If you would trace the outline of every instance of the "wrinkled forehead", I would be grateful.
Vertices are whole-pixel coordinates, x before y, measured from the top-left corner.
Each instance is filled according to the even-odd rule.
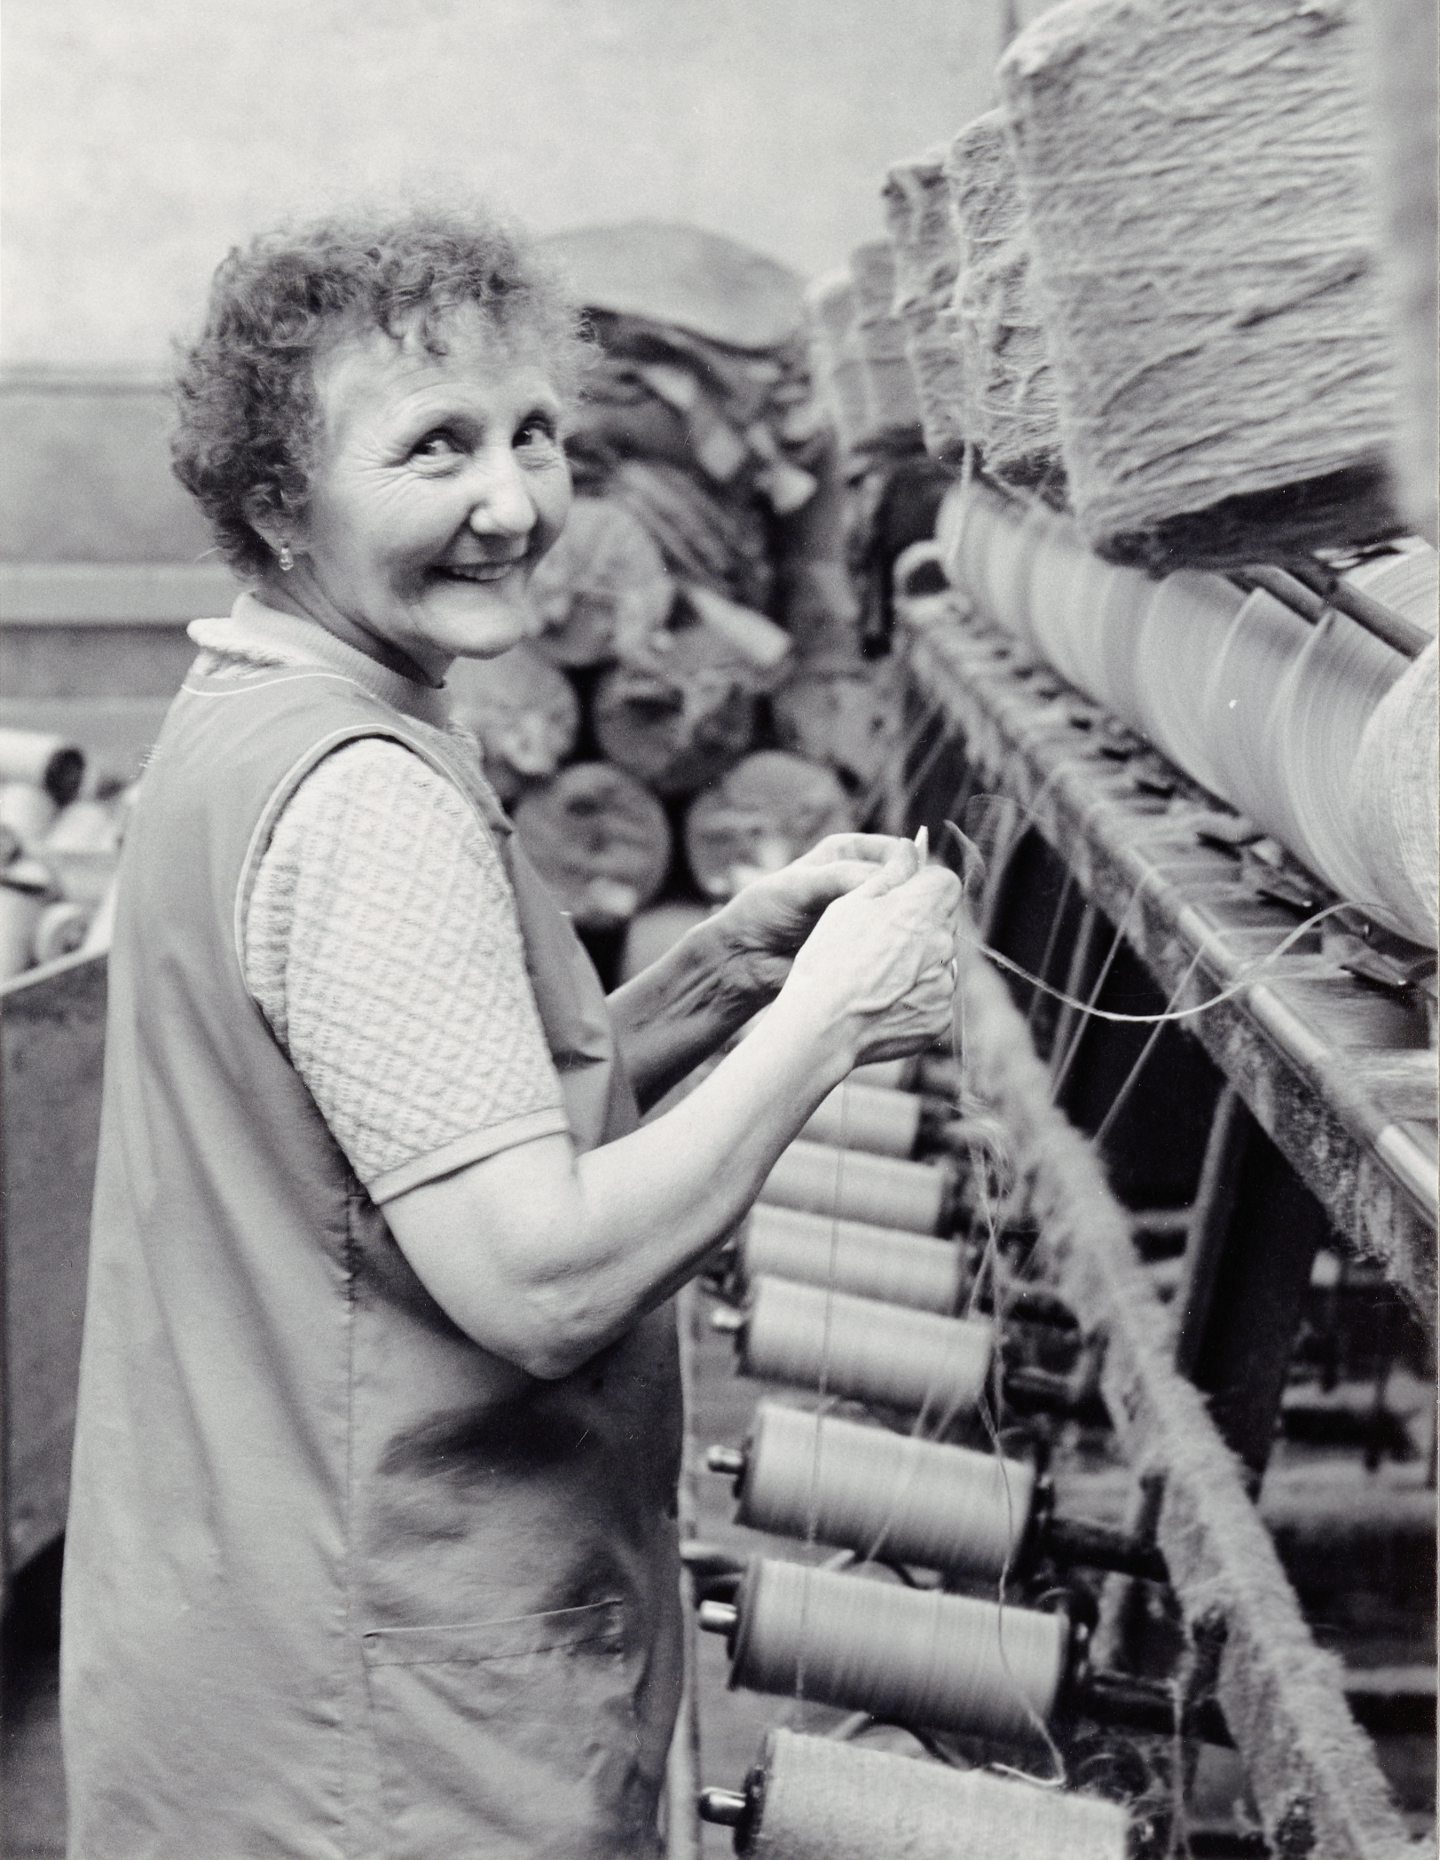
[[[416,314],[392,331],[359,322],[339,324],[331,341],[316,354],[313,372],[316,397],[327,436],[333,440],[363,417],[384,417],[416,399],[444,398],[448,394],[502,403],[521,402],[559,411],[562,405],[541,334],[524,323],[503,329],[477,305]]]

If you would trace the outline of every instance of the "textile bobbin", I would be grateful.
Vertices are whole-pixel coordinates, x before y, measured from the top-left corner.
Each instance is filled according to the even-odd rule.
[[[848,831],[854,827],[854,809],[838,778],[830,768],[780,750],[763,750],[748,755],[695,797],[685,815],[683,838],[687,861],[701,893],[712,899],[726,899],[755,877],[777,869],[803,854],[828,834]]]
[[[1395,415],[1390,350],[1374,268],[1376,229],[1351,6],[1343,0],[1160,0],[1139,10],[1125,0],[1072,0],[1032,20],[1000,60],[999,78],[1033,261],[1031,273],[1055,380],[1069,497],[1090,542],[1119,558],[1235,566],[1317,544],[1366,540],[1395,527],[1379,462]]]
[[[921,1148],[938,1147],[951,1139],[958,1123],[948,1108],[917,1093],[896,1091],[848,1079],[830,1093],[803,1129],[805,1140],[835,1144],[876,1154],[911,1159]]]
[[[855,284],[848,268],[841,268],[815,279],[804,294],[810,327],[812,365],[819,381],[823,382],[843,450],[852,455],[864,445],[872,424],[866,380],[855,325]]]
[[[824,1389],[830,1393],[913,1412],[923,1410],[940,1420],[973,1412],[983,1398],[994,1363],[997,1339],[994,1325],[988,1321],[952,1318],[780,1279],[758,1279],[743,1313],[718,1307],[710,1319],[715,1328],[734,1332],[741,1371],[759,1378]]]
[[[920,424],[920,411],[905,345],[905,329],[893,312],[896,279],[894,251],[888,239],[865,241],[852,251],[850,265],[855,284],[855,333],[866,384],[866,399],[870,412],[869,441],[882,441],[888,436],[913,434]]]
[[[574,750],[580,736],[580,697],[565,673],[528,643],[523,642],[491,660],[457,659],[447,675],[446,687],[456,720],[474,732],[483,750],[486,776],[504,804],[511,805],[529,784],[552,778]]]
[[[1021,1607],[996,1599],[899,1585],[867,1575],[762,1558],[750,1562],[733,1603],[704,1599],[697,1610],[701,1629],[726,1637],[732,1686],[815,1701],[889,1722],[1020,1746],[1044,1740],[1052,1725],[1084,1718],[1141,1732],[1174,1734],[1177,1703],[1162,1683],[1094,1669],[1089,1662],[1089,1627],[1076,1615]],[[1229,1742],[1223,1716],[1203,1699],[1189,1711],[1188,1729],[1206,1742]]]
[[[623,924],[658,894],[670,865],[671,837],[664,809],[640,782],[609,763],[587,762],[564,767],[550,782],[526,795],[515,808],[515,832],[558,902],[581,926],[601,928]]]
[[[1129,1816],[1121,1805],[1008,1777],[879,1751],[777,1728],[767,1734],[742,1791],[706,1790],[698,1805],[704,1821],[734,1827],[734,1850],[746,1860],[884,1860],[884,1856],[904,1856],[904,1860],[952,1860],[963,1852],[988,1860],[1034,1860],[1043,1855],[1064,1856],[1064,1860],[1124,1860],[1129,1850]]]
[[[952,307],[956,336],[960,347],[965,398],[961,419],[990,473],[1006,482],[1029,485],[1060,482],[1058,416],[1054,383],[1030,277],[1031,262],[1013,160],[1000,113],[994,110],[963,129],[951,144],[946,165],[957,233],[958,259]]]
[[[890,1304],[953,1315],[968,1303],[988,1312],[995,1306],[995,1292],[984,1243],[948,1242],[868,1222],[851,1221],[759,1203],[742,1224],[728,1254],[727,1267],[736,1286],[742,1290],[764,1276],[820,1286]],[[1074,1315],[1049,1288],[1006,1276],[999,1297],[1007,1318],[1064,1330],[1075,1329]]]
[[[953,296],[959,256],[944,163],[945,150],[937,149],[895,164],[889,169],[881,191],[886,223],[895,250],[896,280],[894,310],[904,326],[906,351],[920,408],[922,432],[927,450],[938,459],[957,452],[966,437],[960,416],[964,401],[963,364],[953,316]]]
[[[79,793],[85,774],[85,758],[81,749],[64,737],[43,732],[12,728],[0,729],[0,784],[19,783],[41,788],[57,808],[68,805]]]
[[[1050,1478],[1029,1461],[896,1433],[884,1428],[764,1401],[759,1404],[743,1449],[714,1445],[706,1457],[710,1470],[734,1478],[738,1522],[759,1530],[844,1547],[864,1558],[915,1566],[977,1581],[997,1582],[1006,1573],[1022,1576],[1042,1560],[1084,1565],[1164,1580],[1164,1563],[1154,1548],[1119,1529],[1058,1514]]]
[[[763,1186],[759,1199],[773,1204],[934,1234],[948,1231],[953,1223],[958,1182],[955,1168],[948,1162],[915,1162],[892,1157],[849,1152],[809,1140],[792,1143],[782,1154]]]

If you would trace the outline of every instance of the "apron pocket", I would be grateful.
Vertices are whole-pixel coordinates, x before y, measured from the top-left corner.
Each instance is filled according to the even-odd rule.
[[[479,1624],[368,1631],[363,1644],[387,1831],[384,1860],[627,1860],[653,1852],[655,1820],[653,1790],[641,1772],[632,1688],[624,1657],[622,1602],[606,1602]]]

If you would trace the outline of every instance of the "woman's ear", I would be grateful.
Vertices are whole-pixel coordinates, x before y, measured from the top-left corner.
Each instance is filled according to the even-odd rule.
[[[285,513],[276,509],[269,492],[257,487],[246,493],[243,502],[244,515],[256,533],[277,556],[283,548],[292,547],[294,538],[294,523]]]

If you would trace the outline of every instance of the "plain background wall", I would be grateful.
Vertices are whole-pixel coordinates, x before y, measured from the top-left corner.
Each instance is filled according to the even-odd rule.
[[[9,367],[160,370],[170,335],[194,319],[211,268],[230,243],[278,217],[352,195],[428,186],[476,185],[543,232],[640,216],[685,219],[740,239],[809,275],[842,262],[854,244],[883,231],[876,193],[887,163],[942,139],[990,104],[1003,0],[6,0],[3,118],[5,248],[0,356]]]

